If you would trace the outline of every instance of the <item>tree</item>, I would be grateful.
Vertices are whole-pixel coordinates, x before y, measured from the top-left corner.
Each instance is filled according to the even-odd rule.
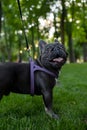
[[[66,30],[65,30],[67,34],[68,40],[69,54],[69,58],[70,62],[75,62],[75,57],[74,50],[73,46],[74,48],[73,41],[73,36],[72,38],[73,30],[73,25],[74,21],[75,11],[74,11],[75,9],[75,5],[74,0],[71,4],[70,2],[71,5],[69,10],[67,10],[66,23]],[[70,17],[68,19],[68,12],[69,14]]]
[[[77,48],[79,45],[82,51],[83,48],[83,56],[82,53],[80,52],[83,57],[84,61],[87,61],[87,23],[86,25],[87,21],[87,16],[86,18],[87,10],[87,2],[85,0],[81,0],[81,2],[77,2],[76,5],[75,14],[75,18],[73,33],[74,40],[77,45]]]
[[[1,32],[1,24],[2,12],[2,5],[1,0],[0,1],[0,34]]]
[[[64,45],[65,41],[65,33],[64,35],[65,31],[65,22],[64,22],[66,17],[66,13],[65,4],[65,0],[61,0],[62,9],[61,14],[61,19],[60,17],[61,21],[60,23],[61,33],[61,41]]]
[[[0,51],[0,55],[2,55],[7,59],[12,60],[10,61],[15,60],[19,57],[19,61],[23,60],[22,59],[26,60],[27,54],[25,54],[25,49],[24,49],[26,46],[24,36],[22,32],[22,26],[24,26],[25,31],[29,42],[29,46],[31,47],[31,56],[35,58],[37,54],[38,55],[37,41],[42,38],[48,40],[49,34],[49,32],[53,26],[54,30],[54,36],[50,40],[53,40],[55,36],[57,38],[61,38],[62,43],[66,46],[67,46],[69,52],[69,56],[70,62],[75,62],[77,58],[76,54],[82,55],[81,50],[80,52],[78,48],[78,46],[82,48],[82,45],[84,49],[83,53],[84,57],[84,61],[86,61],[87,53],[86,55],[87,49],[86,51],[87,39],[87,20],[86,16],[87,12],[87,2],[84,0],[76,1],[78,0],[49,0],[34,0],[30,1],[24,0],[20,0],[21,8],[22,9],[23,21],[24,25],[22,25],[22,22],[21,22],[18,8],[17,1],[11,0],[5,1],[7,0],[3,0],[2,3],[0,0],[0,11],[1,13],[3,9],[3,17],[0,13],[0,30],[2,24],[2,29],[0,43],[0,48],[2,48],[5,50]],[[40,19],[43,19],[43,23],[46,23],[44,27],[42,29],[41,26]],[[49,17],[50,13],[52,13],[54,17],[52,18],[55,18],[49,21]],[[3,20],[2,22],[1,20],[1,16]],[[78,50],[80,53],[77,53]]]
[[[83,52],[84,62],[87,62],[87,20],[86,16],[87,10],[87,4],[85,4],[84,0],[82,3],[83,16],[83,20],[82,27],[84,28],[85,36],[85,41],[83,43]]]

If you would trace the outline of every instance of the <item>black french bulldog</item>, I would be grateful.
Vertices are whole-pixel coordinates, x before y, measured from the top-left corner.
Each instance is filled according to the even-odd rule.
[[[24,94],[28,94],[32,93],[30,91],[30,63],[0,63],[0,100],[3,96],[4,95],[9,95],[11,91],[12,92]],[[41,68],[45,68],[56,75],[57,74],[58,74],[61,68],[64,64],[66,61],[67,57],[67,53],[63,45],[61,44],[56,40],[55,41],[55,42],[51,44],[47,44],[45,41],[41,40],[40,40],[39,44],[40,50],[40,57],[36,60],[34,60],[34,64],[40,66]],[[58,116],[53,112],[52,107],[52,90],[56,82],[54,77],[53,76],[49,74],[44,72],[45,71],[39,71],[39,70],[34,72],[34,81],[31,82],[34,82],[34,94],[37,95],[42,95],[43,97],[44,102],[45,106],[45,110],[48,115],[54,118],[58,118]]]

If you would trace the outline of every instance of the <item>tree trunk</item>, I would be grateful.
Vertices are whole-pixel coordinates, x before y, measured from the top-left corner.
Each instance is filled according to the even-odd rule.
[[[61,31],[61,41],[63,45],[65,42],[65,38],[64,35],[65,37],[64,32],[64,28],[65,30],[64,26],[64,22],[66,14],[65,5],[65,0],[61,0],[62,8],[61,21],[60,25]]]
[[[40,36],[39,23],[37,19],[37,36],[38,42],[40,40]],[[37,49],[37,56],[39,53],[39,46]]]
[[[33,51],[32,49],[33,53],[33,59],[35,55],[35,51],[34,38],[34,27],[31,28],[32,38],[32,45]]]
[[[40,36],[39,25],[38,18],[37,21],[37,36],[38,42],[40,40]]]
[[[3,23],[4,27],[5,39],[6,49],[8,57],[8,60],[11,61],[11,47],[10,34],[9,33],[11,32],[7,33],[5,22],[5,19]]]
[[[54,26],[55,30],[54,37],[58,39],[59,36],[58,31],[58,27],[55,25],[57,24],[56,19],[56,13],[54,13]]]
[[[87,62],[87,43],[83,43],[83,56],[84,62]]]
[[[75,62],[75,58],[73,46],[72,35],[68,35],[68,41],[69,53],[69,57],[70,63],[71,63]]]
[[[2,9],[1,0],[0,3],[0,34],[1,32],[1,23],[2,13]]]
[[[8,59],[10,63],[12,60],[12,50],[11,52],[12,46],[11,35],[9,31],[8,40]]]
[[[20,51],[21,49],[21,36],[22,35],[18,34],[18,47],[19,51],[18,62],[22,62],[22,55]]]

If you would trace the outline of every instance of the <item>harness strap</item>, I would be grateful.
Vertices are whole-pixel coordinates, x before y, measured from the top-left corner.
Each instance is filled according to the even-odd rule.
[[[38,71],[42,71],[56,78],[59,77],[57,75],[52,72],[51,72],[48,70],[37,65],[35,65],[34,61],[31,60],[30,63],[30,92],[33,97],[34,93],[34,72],[40,70]]]

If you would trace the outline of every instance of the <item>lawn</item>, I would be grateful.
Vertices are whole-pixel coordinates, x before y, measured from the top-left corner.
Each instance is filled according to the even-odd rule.
[[[59,120],[55,120],[50,118],[45,114],[42,99],[42,97],[38,97],[36,96],[32,97],[27,95],[11,94],[8,97],[4,96],[0,103],[0,130],[87,130],[87,63],[83,63],[85,64],[66,64],[63,68],[60,75],[59,79],[54,89],[53,95],[54,97],[53,104],[53,108],[55,112],[59,114],[60,119]]]

